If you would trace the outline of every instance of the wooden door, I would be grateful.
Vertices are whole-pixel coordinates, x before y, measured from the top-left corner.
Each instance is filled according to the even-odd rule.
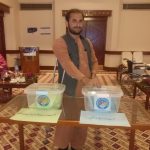
[[[5,13],[0,11],[0,52],[6,59],[6,54],[5,41],[4,27],[4,25],[3,18],[4,14]]]
[[[83,33],[84,36],[90,39],[94,47],[95,53],[98,60],[99,65],[104,65],[105,50],[106,40],[106,31],[107,21],[107,17],[94,17],[96,18],[92,17],[87,17],[89,18],[85,18],[85,27]]]

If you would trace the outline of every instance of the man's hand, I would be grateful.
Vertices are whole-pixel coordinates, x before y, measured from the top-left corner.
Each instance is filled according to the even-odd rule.
[[[96,77],[96,74],[94,73],[92,73],[92,78],[91,76],[92,79]]]
[[[100,87],[101,87],[100,81],[99,81],[97,77],[95,77],[91,79],[87,78],[88,77],[83,77],[85,78],[82,78],[81,82],[86,86]]]
[[[90,79],[88,83],[86,84],[89,86],[97,87],[101,87],[100,81],[99,81],[97,77],[93,77],[95,78]]]

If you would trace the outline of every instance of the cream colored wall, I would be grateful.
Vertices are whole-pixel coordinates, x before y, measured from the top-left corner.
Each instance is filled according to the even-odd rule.
[[[21,39],[20,46],[37,46],[41,49],[39,50],[52,50],[53,41],[54,37],[53,18],[53,7],[52,5],[52,10],[20,10],[20,29]],[[40,59],[39,57],[40,65],[41,66],[53,66],[55,63],[55,56],[52,54],[40,54]],[[28,3],[53,4],[53,0],[42,0],[44,1],[36,0],[19,0],[20,3]],[[37,32],[32,33],[28,33],[27,30],[28,27],[35,27],[37,28]],[[48,27],[51,29],[40,29],[43,27]],[[51,33],[46,35],[44,35],[40,33]]]
[[[52,49],[53,31],[53,12],[50,10],[25,10],[21,10],[20,13],[20,29],[21,39],[20,46],[36,46],[40,47],[41,50],[48,50]],[[27,29],[31,27],[33,27],[37,28],[37,31],[32,33],[28,33]],[[47,27],[46,28],[48,29],[41,29],[43,28]]]
[[[53,30],[54,32],[53,25],[53,11],[51,10],[24,10],[26,11],[21,10],[20,13],[20,27],[21,41],[20,46],[38,46],[41,51],[44,50],[52,50],[53,40]],[[53,61],[53,56],[45,54],[44,54],[40,55],[40,66],[48,66],[52,65]],[[28,34],[27,29],[30,27],[35,27],[37,28],[37,32],[29,33]],[[42,29],[46,27],[48,29]],[[44,57],[42,56],[44,55]]]
[[[65,21],[63,16],[62,18],[62,10],[65,10],[73,8],[77,8],[85,10],[113,10],[113,16],[112,16],[108,19],[110,20],[108,26],[108,30],[111,31],[107,33],[107,37],[109,37],[107,41],[107,44],[110,48],[113,44],[114,47],[116,47],[116,38],[112,38],[113,36],[117,36],[115,35],[119,33],[116,33],[115,31],[118,25],[118,7],[117,9],[119,2],[120,4],[120,0],[114,0],[116,1],[108,0],[91,0],[93,1],[85,0],[75,0],[77,1],[71,0],[55,0],[55,38],[57,38],[63,34],[65,33]],[[112,42],[113,41],[115,42]]]
[[[149,31],[150,23],[150,11],[148,10],[133,10],[127,9],[129,10],[121,10],[120,14],[121,16],[120,23],[119,38],[118,45],[118,49],[120,49],[123,51],[131,51],[129,50],[136,51],[150,51],[150,29]],[[150,1],[148,0],[123,0],[124,3],[150,3]],[[147,60],[146,58],[145,60]]]
[[[132,50],[142,51],[146,51],[150,50],[150,29],[149,31],[150,23],[150,11],[148,10],[142,10],[144,11],[138,10],[122,10],[121,13],[122,19],[121,17],[120,28],[121,29],[119,32],[119,42],[118,48],[124,51],[124,50],[128,50],[128,51]]]
[[[57,38],[65,33],[65,21],[63,16],[62,18],[62,10],[66,10],[72,8],[86,9],[93,10],[112,10],[112,16],[108,17],[107,28],[106,50],[111,51],[116,50],[114,51],[138,50],[149,51],[150,49],[149,41],[150,37],[150,30],[147,29],[150,25],[150,15],[149,10],[122,10],[122,3],[147,3],[150,1],[148,0],[106,0],[76,0],[77,1],[71,0],[53,0],[42,0],[44,1],[38,0],[17,0],[21,3],[45,3],[54,2],[53,6],[54,16],[52,20],[54,24],[53,29],[53,33],[54,39]],[[28,43],[21,33],[22,31],[23,24],[20,25],[20,33],[18,30],[20,22],[19,15],[21,19],[23,15],[22,12],[18,13],[19,9],[17,1],[13,0],[0,0],[3,3],[11,6],[10,14],[5,14],[4,22],[5,22],[6,46],[7,49],[18,49],[18,46],[23,45]],[[116,55],[108,55],[108,53],[105,57],[105,67],[116,67],[120,62],[120,56]],[[55,56],[52,54],[48,55],[42,54],[40,57],[40,65],[47,66],[53,66],[55,62]],[[45,42],[48,44],[43,44],[45,41],[40,40],[39,42],[41,47],[44,49],[51,49],[52,43]],[[8,62],[9,66],[13,66],[13,57],[17,57],[13,55],[9,56],[9,55],[6,56],[10,59]],[[147,61],[146,62],[150,61],[150,60],[147,56],[143,58]],[[47,19],[51,19],[48,17],[52,15],[45,15]],[[39,21],[39,19],[36,20]]]
[[[62,18],[62,10],[64,10],[72,8],[77,8],[85,10],[112,10],[112,16],[108,17],[107,28],[107,35],[106,44],[106,48],[108,51],[117,50],[118,48],[119,32],[120,14],[121,7],[122,1],[118,0],[113,1],[111,0],[94,0],[90,1],[84,0],[75,0],[77,1],[69,0],[55,0],[55,38],[57,38],[63,34],[65,33],[65,21],[63,16]],[[114,66],[118,66],[118,65],[120,61],[120,57],[114,61],[114,56],[110,56],[106,55],[105,58],[105,66],[113,67]],[[60,25],[61,23],[61,27]]]
[[[128,3],[128,4],[132,3],[130,4],[135,3],[135,4],[138,3],[149,3],[150,1],[148,0],[123,0],[124,3]]]
[[[118,22],[119,22],[118,30],[116,27],[116,31],[118,32],[118,39],[117,37],[116,40],[118,44],[115,45],[117,45],[116,49],[112,49],[115,48],[112,46],[106,49],[110,51],[112,50],[119,51],[150,51],[150,32],[149,28],[150,24],[150,15],[149,10],[123,10],[121,7],[120,11],[118,11],[120,15],[118,17],[120,18]],[[108,67],[117,67],[121,62],[121,58],[116,55],[107,55],[109,54],[105,55],[105,66]],[[142,0],[144,1],[138,0],[123,0],[123,3],[149,3],[149,0]],[[144,62],[146,63],[150,63],[150,59],[149,56],[144,56]]]

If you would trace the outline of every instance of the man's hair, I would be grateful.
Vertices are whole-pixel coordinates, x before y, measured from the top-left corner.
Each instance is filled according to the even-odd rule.
[[[84,20],[84,15],[82,11],[83,10],[77,9],[71,9],[66,13],[65,18],[67,22],[68,22],[72,13],[78,13],[82,15],[82,16]]]

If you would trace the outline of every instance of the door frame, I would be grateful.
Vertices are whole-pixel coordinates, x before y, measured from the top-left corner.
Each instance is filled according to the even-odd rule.
[[[85,18],[88,17],[102,17],[103,16],[108,17],[112,15],[112,10],[82,10]],[[62,10],[62,16],[65,16],[69,10]]]
[[[5,37],[4,24],[4,20],[3,22],[4,15],[5,13],[9,13],[10,11],[9,6],[6,5],[0,2],[0,16],[1,30],[2,39],[1,42],[2,46],[2,50],[0,50],[2,52],[0,52],[4,57],[6,60],[6,48]]]

